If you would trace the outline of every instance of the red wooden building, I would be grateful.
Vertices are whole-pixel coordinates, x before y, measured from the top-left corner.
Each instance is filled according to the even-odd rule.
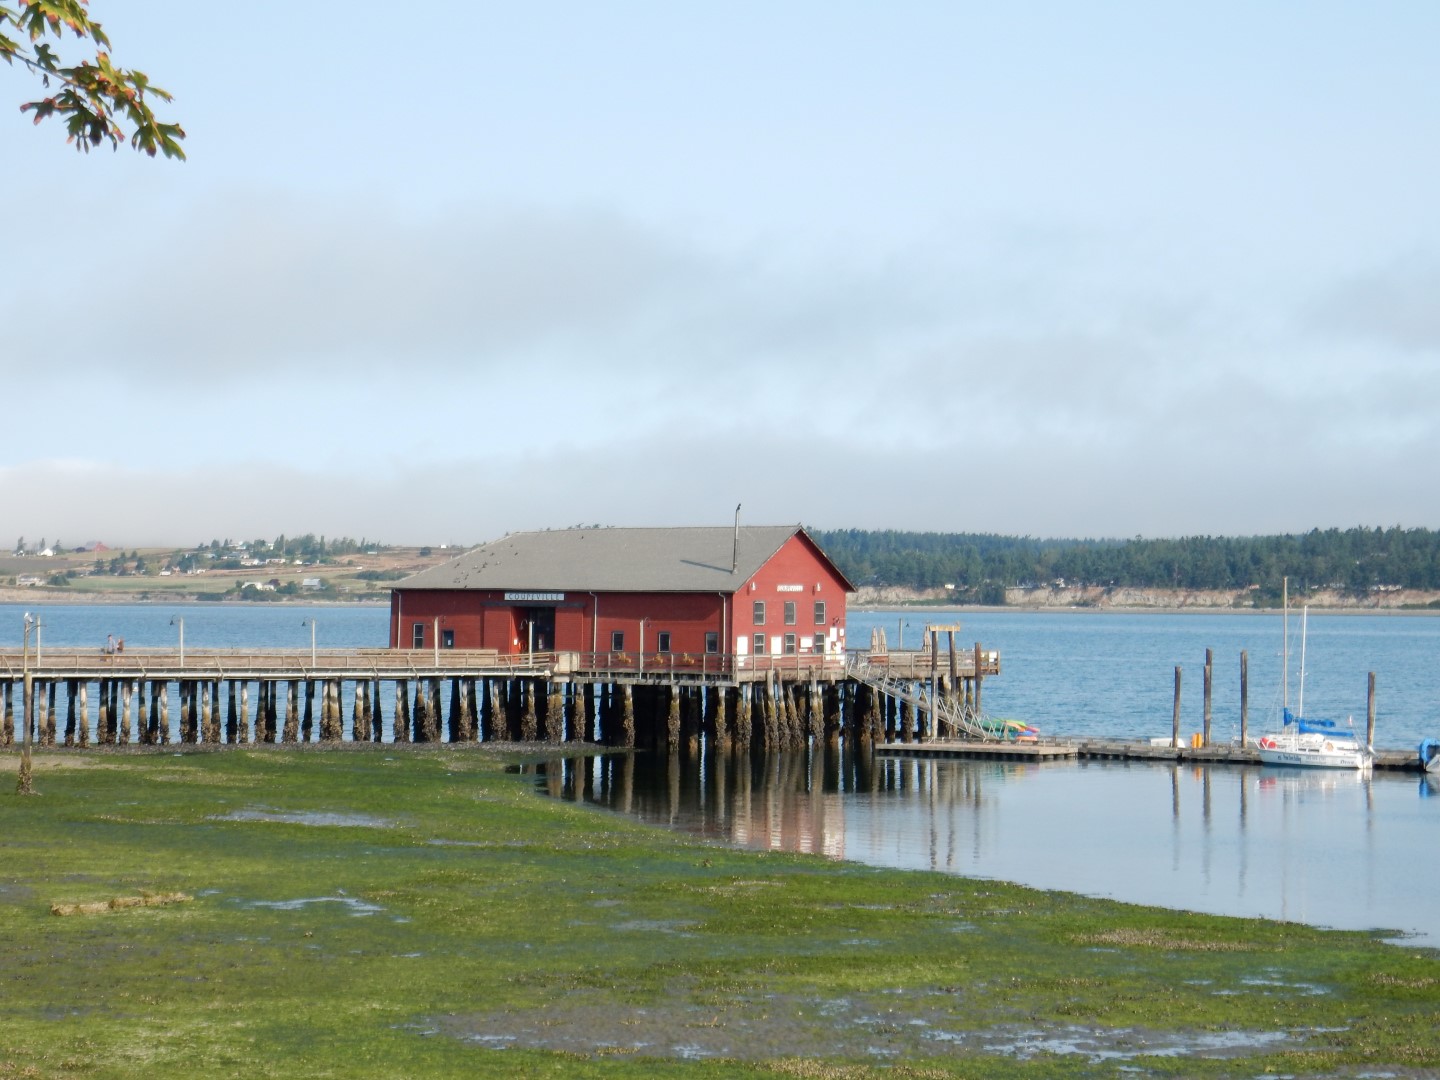
[[[853,587],[801,526],[749,526],[734,528],[596,528],[515,533],[399,582],[391,592],[391,648],[494,649],[503,654],[556,651],[589,654],[716,654],[733,656],[844,652],[846,600]]]

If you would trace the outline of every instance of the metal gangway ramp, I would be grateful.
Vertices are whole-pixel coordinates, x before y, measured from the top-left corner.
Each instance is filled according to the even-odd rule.
[[[847,658],[847,676],[882,694],[906,703],[929,719],[927,731],[930,738],[935,738],[942,734],[986,741],[1004,741],[1004,725],[985,718],[969,704],[945,695],[930,696],[913,677],[896,676],[889,667],[889,657],[873,657],[869,654],[855,653]]]

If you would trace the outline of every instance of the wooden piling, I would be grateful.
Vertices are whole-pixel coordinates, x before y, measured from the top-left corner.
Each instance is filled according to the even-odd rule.
[[[74,732],[67,732],[66,746],[78,745],[84,747],[88,742],[88,682],[82,680],[77,687],[77,715],[76,728]]]
[[[287,688],[284,720],[281,726],[281,741],[287,744],[296,743],[300,737],[301,715],[301,680],[287,680]],[[310,721],[313,698],[313,680],[308,679],[304,681],[304,706],[307,735]]]
[[[1248,653],[1243,649],[1240,655],[1240,742],[1242,747],[1248,746]]]
[[[1203,675],[1203,745],[1207,747],[1211,745],[1212,710],[1213,664],[1213,650],[1207,647]]]
[[[735,744],[738,751],[748,753],[753,738],[753,720],[751,694],[751,688],[748,684],[737,689],[738,701],[738,708],[735,725]]]
[[[976,715],[981,715],[982,709],[981,694],[984,666],[982,645],[977,641],[974,645],[974,651],[973,708]]]
[[[1366,745],[1371,748],[1374,744],[1374,734],[1376,718],[1376,675],[1371,671],[1368,675],[1367,702]]]
[[[395,700],[393,726],[393,740],[396,744],[409,742],[408,693],[407,680],[400,679],[395,681]]]
[[[681,726],[679,692],[677,687],[672,683],[668,688],[668,702],[666,732],[666,747],[668,751],[674,752],[679,748]]]
[[[1174,672],[1174,692],[1172,722],[1172,748],[1179,748],[1181,708],[1181,666],[1176,665]]]
[[[131,680],[127,678],[121,681],[121,698],[122,702],[121,715],[121,722],[118,737],[118,744],[122,746],[129,745],[131,736],[131,705],[133,689]]]
[[[620,732],[620,745],[629,748],[635,746],[636,738],[633,687],[627,683],[622,685],[622,706]]]

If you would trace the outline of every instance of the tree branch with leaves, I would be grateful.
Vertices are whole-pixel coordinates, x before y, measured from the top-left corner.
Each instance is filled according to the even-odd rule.
[[[12,67],[18,64],[37,76],[50,95],[20,105],[21,112],[33,112],[35,124],[54,115],[64,119],[69,142],[84,152],[107,141],[116,149],[127,140],[133,148],[154,157],[158,151],[168,158],[186,159],[180,143],[186,136],[180,125],[156,120],[150,100],[171,102],[171,94],[151,84],[145,73],[115,66],[109,56],[110,42],[100,24],[89,17],[88,0],[0,0],[0,58]],[[69,64],[56,49],[50,38],[62,43],[70,35],[85,42],[84,51],[95,48],[95,55]],[[123,123],[132,129],[128,135]]]

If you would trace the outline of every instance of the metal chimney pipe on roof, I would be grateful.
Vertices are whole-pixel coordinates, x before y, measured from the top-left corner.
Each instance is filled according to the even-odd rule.
[[[735,513],[734,540],[732,554],[732,574],[736,572],[738,564],[739,523],[741,504],[737,504]]]

